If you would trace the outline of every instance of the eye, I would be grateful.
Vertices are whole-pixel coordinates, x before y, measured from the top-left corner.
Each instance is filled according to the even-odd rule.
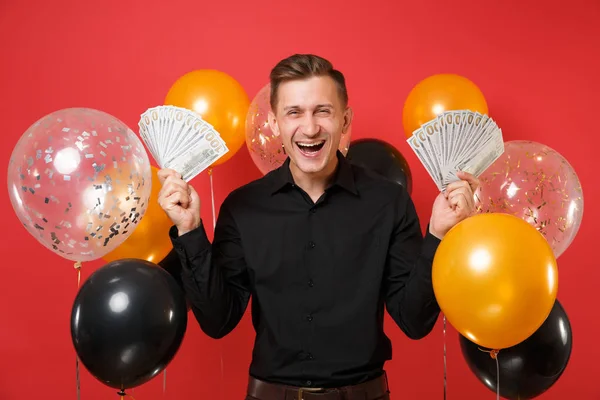
[[[298,113],[298,111],[296,110],[291,110],[289,111],[288,111],[287,115],[297,115]]]
[[[320,109],[319,108],[318,113],[323,114],[330,114],[330,110],[328,109]]]

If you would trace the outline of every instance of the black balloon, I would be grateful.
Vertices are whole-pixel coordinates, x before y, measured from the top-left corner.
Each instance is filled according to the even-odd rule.
[[[351,142],[346,158],[353,164],[362,166],[375,172],[403,186],[409,194],[412,193],[412,177],[410,169],[407,162],[400,152],[395,147],[384,141],[377,139],[359,139]]]
[[[166,367],[178,351],[187,327],[187,312],[185,296],[175,280],[168,272],[154,264],[144,260],[132,259],[125,259],[112,262],[94,272],[82,285],[76,297],[71,313],[71,332],[73,344],[82,363],[91,374],[106,385],[118,389],[126,389],[138,386],[150,380]]]
[[[549,316],[541,327],[530,337],[518,345],[505,349],[500,350],[497,356],[500,374],[500,395],[505,398],[522,400],[535,398],[549,389],[560,377],[564,371],[569,361],[572,349],[572,332],[570,323],[566,314],[560,303],[556,301]],[[496,361],[488,354],[489,349],[482,348],[459,334],[459,338],[462,354],[470,369],[483,384],[496,394],[497,388],[497,370]]]

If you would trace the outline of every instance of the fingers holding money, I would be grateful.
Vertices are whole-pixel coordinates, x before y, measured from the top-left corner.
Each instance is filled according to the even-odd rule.
[[[472,215],[475,208],[474,199],[471,183],[465,180],[454,182],[447,186],[448,187],[445,194],[452,209],[458,213],[460,217],[466,217]]]
[[[171,170],[162,170],[158,173],[162,186],[162,187],[159,193],[159,202],[164,209],[167,209],[177,205],[182,207],[187,208],[192,200],[191,196],[192,192],[191,186],[181,179],[181,175]]]
[[[180,178],[173,176],[169,176],[165,181],[161,190],[163,190],[166,196],[170,195],[174,191],[180,190],[185,193],[189,194],[191,190],[191,186]]]
[[[158,171],[157,175],[162,186],[163,185],[164,185],[166,179],[170,176],[174,176],[180,179],[182,178],[181,174],[172,169],[163,168]]]
[[[174,170],[165,168],[158,171],[158,176],[162,186],[159,192],[158,198],[158,202],[160,206],[175,225],[179,236],[183,235],[201,226],[200,209],[200,199],[197,193],[190,184],[183,180],[182,175]]]
[[[191,199],[190,195],[180,190],[178,190],[166,196],[165,195],[165,199],[167,206],[171,206],[176,205],[180,206],[185,209],[187,209],[191,203]]]
[[[467,182],[469,185],[472,192],[475,193],[478,188],[480,184],[479,179],[477,178],[473,175],[469,173],[462,171],[458,171],[457,173],[457,177],[462,180]]]
[[[475,209],[473,200],[465,191],[457,190],[450,194],[448,200],[450,205],[453,209],[458,215],[458,216],[463,218],[472,215],[474,209]]]

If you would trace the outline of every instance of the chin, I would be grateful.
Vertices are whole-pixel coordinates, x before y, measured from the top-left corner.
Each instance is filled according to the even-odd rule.
[[[324,163],[308,163],[304,162],[301,160],[296,160],[295,163],[298,169],[302,172],[306,174],[317,174],[325,170],[326,168],[327,163],[323,162]]]

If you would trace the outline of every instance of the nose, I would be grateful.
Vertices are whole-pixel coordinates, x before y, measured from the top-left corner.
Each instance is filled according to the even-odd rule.
[[[304,119],[302,125],[302,132],[305,136],[309,137],[313,137],[317,136],[320,132],[320,127],[317,122],[313,115],[307,115]]]

